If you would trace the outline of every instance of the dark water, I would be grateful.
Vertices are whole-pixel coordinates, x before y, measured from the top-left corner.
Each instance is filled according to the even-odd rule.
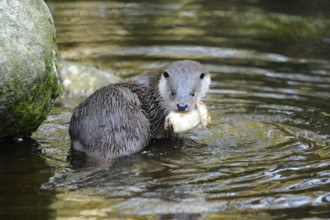
[[[39,219],[56,218],[60,219],[81,218],[99,219],[120,218],[143,219],[224,219],[315,218],[330,218],[330,1],[253,1],[149,1],[51,1],[47,2],[54,16],[60,53],[64,59],[95,66],[103,70],[115,70],[119,76],[128,77],[159,67],[173,60],[182,59],[195,59],[206,65],[212,73],[213,81],[210,92],[205,101],[212,115],[213,125],[207,130],[197,130],[188,135],[190,140],[179,140],[154,142],[143,152],[97,168],[80,168],[70,165],[67,161],[69,142],[67,131],[72,105],[57,106],[34,137],[37,142],[31,141],[18,142],[4,148],[1,152],[0,216]]]

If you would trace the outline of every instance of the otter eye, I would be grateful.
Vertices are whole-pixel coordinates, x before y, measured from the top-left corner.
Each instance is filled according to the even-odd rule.
[[[169,74],[165,71],[164,70],[163,75],[165,78],[169,78]]]
[[[201,79],[203,79],[205,77],[205,73],[201,73],[200,78]]]
[[[195,96],[195,92],[193,90],[190,94],[191,96]]]
[[[176,94],[175,90],[174,92],[173,90],[171,93],[172,96],[175,96]]]

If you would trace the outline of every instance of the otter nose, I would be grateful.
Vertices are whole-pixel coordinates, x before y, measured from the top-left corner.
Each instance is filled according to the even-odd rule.
[[[187,107],[187,104],[183,103],[179,103],[178,105],[177,103],[177,107],[179,111],[185,111]]]

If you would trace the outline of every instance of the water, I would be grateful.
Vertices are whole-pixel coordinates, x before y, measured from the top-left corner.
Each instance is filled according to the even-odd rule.
[[[190,140],[155,141],[141,153],[109,163],[101,167],[82,167],[85,161],[78,155],[69,155],[70,142],[67,133],[68,123],[73,106],[72,99],[57,106],[32,139],[7,144],[1,152],[0,174],[1,178],[0,217],[42,219],[92,218],[97,219],[122,218],[145,219],[225,219],[252,218],[264,219],[275,218],[330,218],[330,87],[330,3],[326,1],[246,1],[121,1],[47,1],[54,16],[60,53],[64,59],[95,66],[103,70],[114,70],[120,76],[126,78],[161,66],[176,59],[196,59],[211,69],[213,81],[210,92],[205,100],[213,119],[212,126],[206,130],[196,130],[188,134]]]

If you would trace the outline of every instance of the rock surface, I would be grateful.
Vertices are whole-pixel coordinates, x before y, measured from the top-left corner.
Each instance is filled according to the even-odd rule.
[[[55,36],[55,30],[52,17],[46,5],[43,0],[0,0],[0,105],[0,138],[11,137],[21,137],[30,136],[46,118],[46,116],[60,91],[57,66],[57,50]]]
[[[63,60],[59,60],[59,68],[61,76],[63,88],[62,98],[77,98],[81,97],[85,98],[90,95],[96,90],[104,86],[118,82],[122,79],[114,75],[114,71],[106,71],[100,70],[92,66],[89,66],[73,62]]]

